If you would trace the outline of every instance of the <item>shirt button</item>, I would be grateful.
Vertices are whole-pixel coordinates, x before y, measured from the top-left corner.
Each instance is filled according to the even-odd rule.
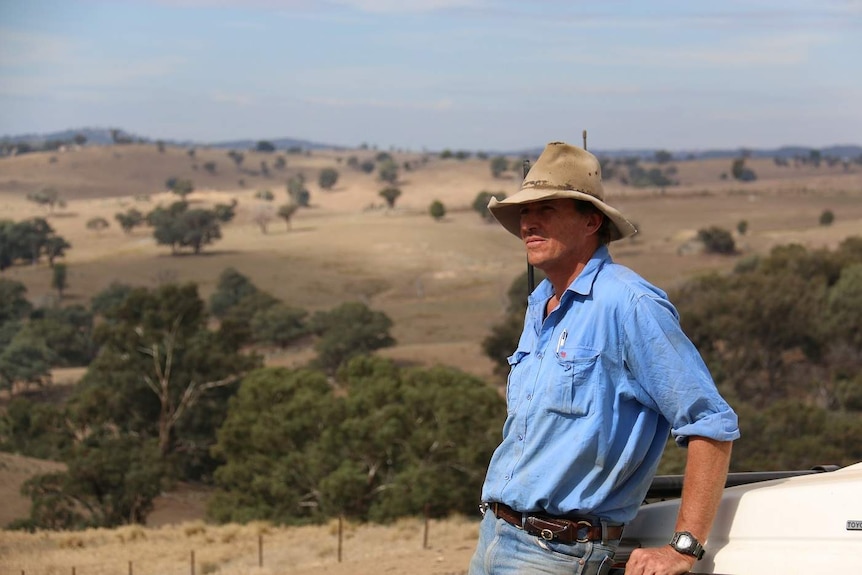
[[[532,399],[532,395],[530,394],[528,394],[526,398],[527,400],[531,400]]]
[[[524,437],[523,435],[519,434],[518,437],[519,441],[523,441]]]
[[[510,476],[509,475],[505,475],[504,478],[505,480],[509,480],[510,478]]]
[[[544,358],[543,357],[543,353],[542,352],[538,352],[537,354],[537,358],[540,359]]]

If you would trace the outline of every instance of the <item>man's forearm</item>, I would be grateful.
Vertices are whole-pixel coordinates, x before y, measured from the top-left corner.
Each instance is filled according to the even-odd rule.
[[[728,471],[732,446],[732,442],[721,442],[701,437],[690,437],[683,487],[679,513],[676,525],[676,531],[690,531],[702,544],[706,541],[720,502]]]

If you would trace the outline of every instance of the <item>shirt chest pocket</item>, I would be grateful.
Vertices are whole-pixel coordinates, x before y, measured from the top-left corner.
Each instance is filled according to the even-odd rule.
[[[602,385],[599,366],[599,351],[587,348],[572,347],[563,349],[564,353],[557,354],[556,376],[549,378],[549,391],[548,396],[551,400],[548,411],[556,413],[574,416],[585,416],[594,411],[594,405],[601,385]]]

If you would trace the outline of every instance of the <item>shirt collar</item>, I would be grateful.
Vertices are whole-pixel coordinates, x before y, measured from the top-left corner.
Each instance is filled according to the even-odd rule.
[[[589,295],[592,290],[592,286],[599,271],[606,262],[612,262],[612,260],[607,245],[602,245],[597,248],[584,268],[566,290],[574,292],[583,296]],[[527,302],[531,303],[544,302],[553,295],[553,288],[548,280],[544,279],[529,297]]]

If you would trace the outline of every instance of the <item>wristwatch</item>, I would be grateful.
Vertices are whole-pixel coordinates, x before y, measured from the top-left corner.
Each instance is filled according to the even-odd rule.
[[[679,553],[692,556],[699,560],[703,557],[705,550],[699,541],[688,531],[679,531],[674,533],[670,543],[670,546]]]

